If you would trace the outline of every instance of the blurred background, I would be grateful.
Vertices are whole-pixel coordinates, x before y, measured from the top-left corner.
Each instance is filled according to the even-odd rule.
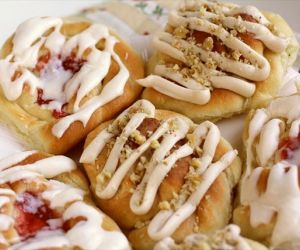
[[[98,0],[27,0],[0,0],[0,44],[2,44],[7,37],[13,32],[18,24],[29,17],[38,16],[57,16],[70,15],[84,8],[104,1]],[[300,0],[229,0],[229,1],[245,5],[254,5],[262,9],[280,13],[287,21],[296,32],[300,33]],[[162,2],[167,0],[161,0]]]

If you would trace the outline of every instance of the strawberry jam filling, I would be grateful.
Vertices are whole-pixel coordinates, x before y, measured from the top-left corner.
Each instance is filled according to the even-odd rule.
[[[285,160],[291,163],[296,165],[300,165],[300,134],[299,132],[298,137],[292,138],[286,138],[281,141],[278,148],[279,150],[280,158],[281,160]]]
[[[60,56],[55,57],[51,57],[50,52],[39,57],[38,61],[33,71],[43,79],[49,84],[61,81],[61,84],[59,84],[57,91],[63,91],[65,83],[70,79],[72,75],[76,74],[81,68],[85,62],[85,60],[76,58],[76,56],[74,53],[64,58]],[[50,98],[45,95],[45,90],[41,88],[37,88],[37,96],[36,103],[39,105],[47,105],[52,102],[62,100],[55,98]],[[70,115],[64,109],[68,103],[63,101],[60,109],[54,109],[52,112],[53,117],[58,118],[56,119]],[[67,75],[67,77],[61,77],[61,73],[63,75]]]
[[[70,71],[74,74],[78,72],[81,68],[85,62],[85,60],[81,59],[77,59],[75,55],[73,54],[71,54],[71,55],[65,58],[62,64],[65,70],[69,70]]]
[[[16,219],[15,228],[19,235],[24,239],[34,236],[39,230],[47,228],[49,229],[48,220],[55,219],[55,215],[54,211],[49,208],[47,204],[43,203],[45,202],[35,194],[28,192],[26,192],[19,195],[14,205],[16,210]]]

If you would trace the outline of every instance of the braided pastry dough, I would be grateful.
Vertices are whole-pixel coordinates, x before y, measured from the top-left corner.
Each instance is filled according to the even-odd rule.
[[[24,250],[28,249],[32,250],[45,249],[98,249],[131,249],[126,238],[119,230],[117,225],[109,218],[100,211],[87,202],[87,198],[84,191],[74,186],[74,183],[87,189],[87,185],[84,181],[84,177],[77,172],[75,163],[69,158],[62,156],[51,156],[33,151],[22,152],[0,161],[0,249],[20,249]],[[72,186],[56,180],[48,180],[45,178],[55,178],[58,174],[60,179],[67,181],[71,179]]]
[[[93,24],[82,19],[64,20],[60,18],[48,17],[41,18],[37,17],[26,21],[19,26],[14,34],[6,43],[1,51],[0,70],[0,119],[7,123],[26,141],[34,147],[52,153],[64,153],[80,140],[99,123],[111,118],[137,98],[141,89],[134,80],[143,76],[143,64],[140,58],[126,45],[110,32],[106,26],[99,24]]]
[[[231,203],[231,191],[240,176],[240,163],[236,152],[221,136],[217,126],[210,122],[204,122],[199,125],[194,124],[187,118],[177,114],[165,111],[157,111],[151,103],[145,100],[140,100],[126,110],[111,123],[104,123],[89,135],[81,159],[91,183],[91,187],[95,195],[98,206],[107,213],[123,228],[129,231],[128,237],[135,249],[151,249],[155,242],[172,235],[176,240],[186,236],[194,231],[210,232],[226,225],[230,217]]]
[[[300,95],[296,94],[291,96],[277,98],[271,102],[269,106],[265,109],[260,109],[250,112],[247,119],[244,137],[244,143],[246,151],[246,167],[244,175],[241,181],[240,204],[236,209],[234,213],[234,222],[240,225],[243,234],[254,239],[265,242],[279,249],[293,249],[290,244],[299,243],[300,231],[299,232],[300,214],[299,209],[300,201],[299,178],[299,166],[300,160],[299,156],[300,140],[299,141],[300,111],[299,107],[300,99]]]
[[[197,0],[193,1],[187,1],[176,11],[170,13],[167,26],[164,31],[157,34],[153,42],[157,52],[149,63],[149,76],[137,82],[146,88],[142,96],[153,102],[157,107],[176,111],[186,115],[196,121],[207,119],[218,119],[242,112],[249,107],[255,107],[263,105],[277,94],[288,66],[292,65],[296,58],[298,45],[293,33],[289,27],[280,16],[268,13],[263,13],[253,6],[239,6],[216,1]]]

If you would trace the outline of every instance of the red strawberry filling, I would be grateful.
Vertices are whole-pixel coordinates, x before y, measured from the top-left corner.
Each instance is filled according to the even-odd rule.
[[[69,72],[70,76],[76,74],[81,68],[85,62],[85,60],[76,58],[76,55],[72,54],[62,60],[61,56],[55,57],[51,57],[51,53],[47,53],[46,55],[40,56],[36,65],[34,72],[42,77],[46,78],[46,80],[50,78],[50,79],[55,77],[53,76],[62,72]],[[45,97],[45,91],[41,88],[37,88],[37,98],[36,103],[39,105],[47,105],[53,101],[57,100],[54,98]],[[65,116],[70,115],[64,109],[67,103],[63,103],[60,109],[54,109],[52,112],[53,117],[58,119]],[[67,82],[62,82],[61,89],[63,89],[65,83]],[[59,79],[59,75],[57,75],[57,79]],[[63,91],[58,89],[57,91]]]
[[[55,217],[54,211],[51,210],[44,202],[44,201],[35,194],[28,192],[26,192],[19,195],[15,203],[16,215],[16,219],[15,228],[20,236],[25,239],[34,236],[39,230],[49,227],[47,220],[54,219]]]
[[[71,55],[65,58],[62,64],[65,70],[69,70],[74,74],[78,72],[81,68],[85,62],[85,60],[81,59],[77,59],[75,55],[71,54]]]
[[[292,138],[286,138],[282,140],[279,144],[278,148],[280,153],[280,159],[282,160],[286,160],[294,164],[299,165],[300,165],[300,134],[299,132],[298,137]]]

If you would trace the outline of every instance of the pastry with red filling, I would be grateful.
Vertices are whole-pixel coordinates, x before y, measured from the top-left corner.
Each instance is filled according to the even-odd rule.
[[[17,135],[23,139],[33,148],[55,154],[64,153],[85,137],[85,135],[103,121],[108,120],[128,106],[137,99],[142,88],[134,81],[144,76],[143,61],[136,53],[105,26],[98,23],[92,23],[86,20],[75,18],[68,20],[52,17],[37,17],[28,20],[19,25],[15,32],[4,45],[0,53],[0,119],[10,127]]]
[[[233,221],[241,227],[241,233],[246,236],[265,243],[275,249],[299,249],[300,235],[300,166],[300,94],[296,94],[289,96],[275,98],[266,108],[254,110],[250,112],[246,120],[244,135],[245,161],[245,170],[240,182],[240,188],[239,203],[237,207],[234,211]]]
[[[51,249],[84,249],[88,250],[109,249],[131,249],[126,237],[122,234],[117,225],[108,217],[93,205],[89,196],[88,185],[83,175],[77,170],[74,162],[69,158],[62,156],[51,156],[46,154],[33,151],[27,151],[10,156],[0,161],[0,249],[28,249],[32,250]],[[54,178],[49,180],[46,178]]]

